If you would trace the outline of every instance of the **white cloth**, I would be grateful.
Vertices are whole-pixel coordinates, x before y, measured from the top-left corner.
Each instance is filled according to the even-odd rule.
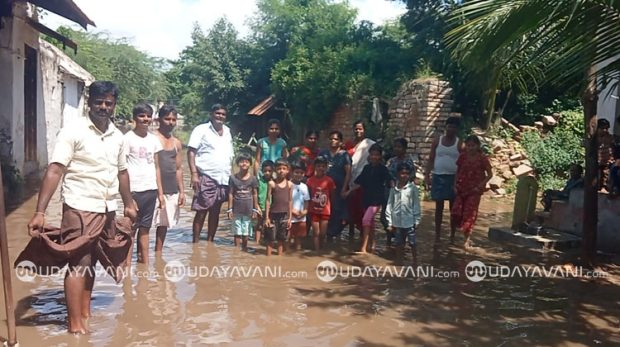
[[[155,157],[156,154],[163,149],[160,140],[154,135],[149,133],[144,137],[140,137],[133,131],[129,131],[125,136],[125,150],[127,157],[127,165],[130,181],[130,188],[132,192],[141,192],[149,190],[156,190],[157,188]]]
[[[293,183],[292,202],[292,210],[299,212],[304,210],[304,206],[305,202],[309,201],[310,197],[308,188],[306,184],[300,182],[298,185]],[[292,223],[303,222],[307,219],[305,217],[299,218],[292,217],[291,219]]]
[[[223,132],[220,136],[210,122],[196,126],[192,132],[187,146],[196,150],[196,155],[195,162],[197,170],[202,174],[210,177],[221,185],[228,185],[228,181],[231,174],[232,161],[234,156],[232,139],[230,130],[225,124],[223,127]]]
[[[126,157],[123,144],[123,133],[110,123],[105,133],[100,132],[88,117],[83,117],[68,124],[60,130],[50,163],[58,163],[63,165],[67,168],[63,179],[61,196],[65,204],[82,211],[101,213],[108,211],[115,211],[117,207],[116,199],[119,192],[118,172],[126,170]]]
[[[156,204],[156,206],[153,218],[153,225],[156,227],[162,226],[169,227],[173,227],[178,224],[180,212],[180,208],[178,204],[179,193],[175,193],[173,194],[165,194],[164,199],[165,203],[163,208],[159,208]]]
[[[460,154],[458,148],[459,139],[457,137],[453,146],[447,147],[442,144],[444,136],[441,136],[435,152],[435,157],[433,169],[433,173],[437,175],[455,175],[457,171],[457,167],[456,162]]]
[[[401,189],[396,186],[391,188],[386,209],[386,218],[389,225],[398,228],[409,228],[419,224],[421,217],[421,211],[419,195],[419,191],[415,184],[409,182]]]
[[[350,186],[353,186],[356,178],[360,175],[365,165],[368,164],[369,149],[375,142],[375,141],[365,138],[357,144],[354,148],[354,153],[352,157],[351,177],[350,182]]]

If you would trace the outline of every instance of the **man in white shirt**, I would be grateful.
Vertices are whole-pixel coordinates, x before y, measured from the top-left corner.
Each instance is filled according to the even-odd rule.
[[[233,145],[230,130],[224,123],[227,116],[227,111],[225,107],[219,104],[213,105],[209,123],[200,124],[193,130],[188,143],[188,159],[191,175],[191,184],[194,191],[194,196],[191,209],[196,212],[192,227],[194,244],[198,241],[208,213],[208,230],[207,241],[213,241],[219,222],[219,214],[221,205],[228,197],[228,182],[231,172],[233,156]]]
[[[64,175],[62,186],[63,213],[60,232],[63,245],[76,245],[76,249],[67,250],[68,271],[64,283],[68,315],[68,329],[70,333],[83,334],[87,332],[86,320],[90,317],[90,303],[94,281],[94,266],[98,260],[96,243],[102,233],[106,233],[114,220],[117,207],[116,198],[120,190],[124,206],[124,215],[135,221],[137,213],[131,195],[122,134],[111,121],[118,96],[118,89],[113,83],[105,81],[92,82],[89,88],[89,116],[69,124],[60,130],[55,148],[41,185],[36,210],[28,226],[31,237],[39,237],[44,225],[45,211],[53,194]],[[81,239],[85,242],[73,242]]]

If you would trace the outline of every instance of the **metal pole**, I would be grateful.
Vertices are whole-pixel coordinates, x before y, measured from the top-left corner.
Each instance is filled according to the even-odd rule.
[[[15,312],[12,287],[12,276],[11,265],[9,261],[8,246],[8,241],[6,225],[4,190],[3,184],[0,180],[0,257],[3,279],[4,279],[3,284],[7,321],[8,333],[8,346],[17,346]],[[2,172],[0,167],[0,177],[2,177]]]

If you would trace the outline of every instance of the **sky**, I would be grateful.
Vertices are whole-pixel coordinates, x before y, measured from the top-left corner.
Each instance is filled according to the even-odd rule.
[[[196,21],[206,31],[218,18],[225,16],[243,36],[249,32],[246,22],[257,10],[255,0],[110,0],[104,1],[82,0],[73,0],[89,18],[95,22],[96,28],[89,27],[89,31],[106,32],[115,38],[126,37],[139,49],[155,56],[171,59],[176,59],[183,48],[191,44],[191,32]],[[385,0],[349,0],[350,5],[358,10],[358,20],[368,20],[376,24],[381,24],[387,20],[395,19],[406,11],[404,2]],[[47,11],[41,22],[54,30],[61,25],[79,28],[77,24]]]

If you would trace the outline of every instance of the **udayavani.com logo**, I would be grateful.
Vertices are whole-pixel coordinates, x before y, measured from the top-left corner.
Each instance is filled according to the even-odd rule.
[[[461,274],[457,271],[440,271],[431,266],[377,266],[373,265],[365,266],[354,266],[348,265],[340,266],[330,260],[323,260],[316,266],[316,274],[318,279],[324,282],[331,282],[337,278],[360,278],[364,277],[377,278],[458,278]]]
[[[486,279],[495,278],[588,278],[607,278],[608,272],[585,269],[581,266],[563,265],[546,266],[530,265],[515,265],[511,266],[503,265],[488,265],[478,260],[474,260],[469,262],[465,268],[465,274],[468,280],[475,282],[480,282]]]

